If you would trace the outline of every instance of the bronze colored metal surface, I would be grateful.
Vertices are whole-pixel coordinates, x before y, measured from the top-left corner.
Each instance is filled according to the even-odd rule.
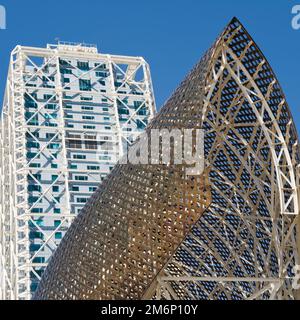
[[[209,195],[205,185],[205,177],[185,179],[183,171],[170,168],[162,169],[151,166],[119,165],[108,180],[104,182],[83,211],[74,222],[54,256],[39,288],[37,295],[41,295],[45,298],[58,299],[140,299],[157,274],[164,266],[189,231],[190,227],[199,219],[209,200]]]
[[[99,189],[71,227],[51,261],[37,291],[35,299],[136,299],[153,297],[159,299],[294,299],[296,294],[293,287],[294,267],[299,264],[296,244],[299,209],[296,168],[299,163],[299,154],[297,133],[285,97],[269,64],[250,36],[235,17],[210,49],[182,83],[151,123],[148,129],[205,128],[205,153],[207,169],[201,177],[185,177],[183,166],[118,165],[109,178]]]

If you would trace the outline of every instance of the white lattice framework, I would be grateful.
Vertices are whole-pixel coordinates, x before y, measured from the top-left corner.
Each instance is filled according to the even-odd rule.
[[[291,115],[277,79],[267,61],[245,29],[237,19],[233,19],[212,48],[193,71],[186,81],[194,81],[196,72],[202,69],[205,74],[205,87],[202,114],[202,125],[207,131],[207,159],[212,168],[211,180],[213,191],[213,202],[185,242],[178,250],[167,268],[159,275],[155,297],[169,299],[296,299],[300,297],[292,285],[295,274],[295,266],[299,265],[299,148],[297,134]]]
[[[169,168],[137,165],[117,166],[105,184],[95,194],[82,213],[75,221],[64,241],[57,251],[43,277],[35,299],[147,299],[151,298],[185,300],[210,299],[218,300],[267,299],[299,299],[295,283],[295,267],[299,265],[299,170],[300,156],[297,132],[287,103],[278,81],[265,57],[240,22],[235,17],[214,44],[176,90],[147,128],[146,133],[152,129],[201,128],[206,132],[204,141],[208,183],[211,193],[208,207],[202,212],[203,207],[192,208],[196,201],[192,197],[194,190],[182,186],[179,196],[172,188],[180,188],[180,183],[175,182],[177,166],[170,163]],[[186,214],[192,216],[195,212],[199,217],[183,240],[179,236],[174,239],[172,230]],[[132,229],[139,228],[144,232],[143,236],[151,242],[141,241],[137,231],[130,237]],[[164,236],[167,241],[163,243],[153,236],[157,226],[162,226],[158,233],[160,237]],[[152,185],[157,185],[158,196],[153,196]],[[200,198],[206,194],[198,189],[195,196]],[[134,249],[125,241],[127,237],[135,244]],[[163,261],[160,250],[168,254]],[[129,181],[128,190],[124,190],[125,181]],[[131,220],[130,215],[134,216],[141,224]],[[189,200],[182,202],[181,193]],[[167,248],[175,248],[171,256]],[[162,185],[167,191],[162,192],[158,187]],[[155,170],[157,174],[153,176],[147,173]],[[139,218],[138,212],[142,212],[143,222]],[[133,197],[123,196],[129,191]],[[148,215],[150,227],[145,224]],[[129,257],[129,263],[123,263],[124,259]],[[124,222],[121,229],[119,220]],[[79,257],[84,250],[82,261]],[[172,208],[180,207],[179,212]],[[170,211],[172,216],[165,217]]]
[[[144,108],[148,110],[147,116],[150,120],[155,112],[155,106],[149,66],[143,58],[100,54],[95,47],[91,46],[60,43],[59,45],[50,45],[45,49],[18,46],[12,51],[2,113],[1,126],[1,160],[0,253],[0,274],[1,278],[0,289],[0,299],[31,299],[30,285],[32,274],[39,279],[41,275],[36,271],[45,268],[48,263],[37,263],[33,262],[39,251],[49,246],[53,252],[58,244],[54,239],[54,234],[58,231],[66,231],[70,225],[76,213],[72,210],[70,202],[70,160],[67,155],[68,151],[67,138],[70,130],[66,125],[66,121],[64,105],[64,93],[77,95],[85,92],[66,88],[68,84],[62,84],[61,65],[63,59],[80,59],[99,62],[97,66],[88,71],[81,74],[76,80],[85,79],[89,72],[94,72],[102,63],[107,66],[110,77],[109,90],[105,93],[93,88],[92,94],[105,97],[112,105],[110,116],[113,118],[111,134],[114,138],[115,162],[123,155],[125,144],[131,144],[141,131],[134,127],[130,133],[126,130],[129,122],[134,123],[138,119],[144,124],[142,118],[138,113]],[[57,202],[50,190],[54,184],[62,185],[60,224],[50,232],[44,229],[36,223],[36,218],[40,216],[44,219],[53,218],[53,212],[45,213],[31,213],[33,209],[41,199]],[[49,152],[47,147],[55,141],[60,143],[60,148],[57,153],[59,164],[56,169],[48,166],[34,169],[31,165],[36,158],[43,154],[55,160]],[[32,124],[32,120],[37,115],[51,114],[44,107],[54,99],[57,105],[57,117],[47,116],[54,125],[50,127]],[[40,250],[34,254],[30,252],[29,230],[31,225],[42,234],[44,239]],[[29,205],[28,179],[32,180],[41,190],[36,202]],[[32,159],[27,159],[27,135],[40,145],[37,155]],[[30,97],[31,101],[38,104],[38,108],[30,117],[26,116],[25,107],[25,96]],[[125,97],[132,99],[138,95],[142,101],[138,109],[133,112],[124,101]],[[46,186],[37,178],[36,173],[53,174],[57,176],[56,180]],[[51,92],[51,98],[43,104],[37,102],[32,91]],[[42,143],[32,132],[47,132],[52,134],[52,138]],[[128,111],[128,120],[121,123],[118,108],[120,104]],[[48,84],[46,88],[35,80],[43,77]],[[121,74],[118,86],[114,85],[116,81],[114,74]],[[74,130],[85,134],[94,133],[93,130]],[[135,92],[127,91],[123,88],[134,88]]]

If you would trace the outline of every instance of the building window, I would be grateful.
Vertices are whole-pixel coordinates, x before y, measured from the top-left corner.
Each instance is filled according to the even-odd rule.
[[[123,106],[118,108],[118,113],[121,115],[129,115],[129,109],[124,106],[123,108]]]
[[[87,71],[89,70],[89,63],[87,62],[78,61],[77,64],[77,66],[80,70]]]
[[[58,179],[58,175],[52,175],[51,179],[52,181],[53,182],[57,180]]]
[[[73,157],[73,159],[78,159],[82,160],[86,159],[86,156],[84,155],[78,154],[74,154]]]
[[[25,101],[25,107],[28,108],[32,108],[36,109],[38,106],[36,102],[32,100],[28,100],[30,99],[26,100]]]
[[[41,208],[32,208],[31,211],[33,213],[43,213],[43,209]],[[38,222],[37,224],[39,225]]]
[[[111,159],[111,157],[109,156],[99,156],[99,160],[106,161],[112,160]]]
[[[36,153],[30,152],[27,153],[27,158],[29,159],[33,159],[34,158],[39,159],[40,157],[41,156]]]
[[[81,91],[91,91],[92,89],[91,81],[89,80],[80,79],[79,82],[79,86]]]
[[[45,263],[45,257],[35,257],[32,262],[35,263]],[[36,249],[35,251],[37,251]]]
[[[85,139],[92,140],[96,140],[96,135],[88,134],[90,135],[85,135]]]
[[[75,176],[75,180],[78,181],[87,181],[88,179],[88,177],[86,176]]]
[[[39,198],[41,197],[30,196],[29,198],[28,196],[28,203],[31,205],[39,201],[40,204],[42,202],[42,199]]]
[[[82,116],[82,120],[95,120],[95,117],[93,116]]]
[[[35,137],[38,139],[39,137],[39,133],[37,132],[29,132],[31,133],[27,132],[26,134],[26,138],[32,139],[30,138]]]
[[[138,130],[139,129],[144,129],[146,126],[145,125],[141,120],[137,119],[136,122]]]
[[[55,239],[58,240],[62,239],[62,233],[60,232],[56,232],[55,235]]]
[[[122,82],[117,82],[117,81],[113,84],[115,84],[115,88],[116,86],[117,88],[122,86]]]
[[[142,101],[134,101],[134,108],[136,109],[140,107],[143,103]]]
[[[38,191],[36,192],[41,192],[41,186],[39,185],[28,185],[28,191],[31,192]]]
[[[68,148],[70,148],[81,149],[82,147],[82,142],[79,140],[68,140],[67,143]]]
[[[32,117],[30,121],[28,121],[28,125],[33,126],[38,126],[39,125],[38,116],[37,115],[33,117],[33,119]]]
[[[45,115],[44,113],[44,116],[46,120],[57,119],[57,113],[54,113],[50,114],[46,113]]]
[[[138,110],[137,114],[139,115],[146,116],[147,114],[147,109],[144,107],[142,107]]]
[[[83,110],[92,111],[95,109],[92,107],[86,106],[82,106],[81,109]]]
[[[87,170],[100,170],[100,166],[87,166]]]
[[[47,101],[52,99],[55,97],[53,95],[49,94],[44,94],[43,96],[44,100],[48,100]]]
[[[55,149],[56,150],[60,148],[60,144],[58,143],[51,143],[46,147],[51,150],[51,149]]]
[[[97,141],[85,141],[85,143],[86,149],[93,150],[97,150]]]
[[[29,233],[29,237],[32,241],[32,239],[43,239],[44,237],[43,233],[39,232],[32,231]]]
[[[53,123],[45,122],[45,126],[50,127],[56,127],[59,126],[55,123]]]
[[[39,148],[40,146],[38,142],[28,142],[27,144],[27,148]]]
[[[63,98],[67,100],[72,100],[73,98],[73,96],[70,96],[66,94],[64,94]]]
[[[91,96],[87,97],[85,96],[81,96],[81,100],[84,101],[92,101],[93,99],[93,97]]]
[[[103,70],[107,69],[106,64],[104,63],[95,63],[94,66],[97,67],[99,68],[97,69],[102,69]]]
[[[96,71],[96,73],[95,73],[97,77],[98,77],[102,78],[107,77],[107,73],[106,72],[102,72]]]
[[[55,110],[57,106],[56,104],[47,104],[45,107],[45,109],[51,110]]]
[[[55,220],[54,223],[54,227],[57,228],[60,226],[61,222],[61,220]]]
[[[31,180],[35,180],[40,181],[41,179],[41,174],[34,174],[31,176],[32,175],[28,175],[28,180],[33,181]]]
[[[87,202],[87,198],[77,198],[76,201],[78,203],[86,203]]]
[[[32,168],[40,168],[41,166],[41,164],[39,163],[31,163],[30,166]]]
[[[68,138],[73,139],[81,139],[81,135],[79,134],[73,134],[69,133],[68,136]]]
[[[60,70],[61,74],[65,75],[66,74],[72,74],[72,70],[71,69],[63,68]]]
[[[52,133],[46,133],[46,138],[49,139],[49,140],[53,138],[56,134]]]
[[[97,128],[95,126],[85,125],[84,124],[83,129],[91,130],[95,130]]]

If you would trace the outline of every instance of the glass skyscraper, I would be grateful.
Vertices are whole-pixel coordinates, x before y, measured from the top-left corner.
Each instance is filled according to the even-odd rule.
[[[96,46],[83,44],[61,43],[43,48],[22,47],[18,46],[12,51],[2,113],[1,128],[1,248],[1,299],[29,299],[35,290],[52,254],[62,239],[73,219],[80,211],[87,201],[136,137],[141,133],[155,113],[155,105],[149,67],[143,58],[100,54]]]

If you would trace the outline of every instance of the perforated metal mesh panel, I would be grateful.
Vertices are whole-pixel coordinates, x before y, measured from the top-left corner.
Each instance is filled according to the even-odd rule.
[[[119,298],[196,299],[294,299],[296,294],[292,286],[294,265],[299,265],[296,242],[299,207],[296,168],[299,162],[297,135],[287,103],[276,78],[266,59],[247,32],[237,19],[233,19],[215,43],[182,83],[152,122],[148,128],[204,128],[206,165],[208,169],[201,178],[183,179],[181,167],[159,168],[151,166],[142,167],[126,165],[117,167],[110,177],[95,195],[73,225],[53,258],[42,280],[36,296],[37,299],[96,299]],[[211,191],[211,206],[204,181],[208,174]]]
[[[293,269],[298,263],[296,239],[296,226],[298,222],[299,204],[297,193],[296,167],[299,162],[297,135],[288,106],[274,73],[263,55],[245,29],[237,19],[233,19],[213,46],[188,77],[177,92],[185,96],[187,106],[196,106],[195,101],[203,98],[204,104],[202,109],[195,108],[193,117],[204,119],[201,123],[206,132],[205,145],[206,159],[211,166],[210,181],[212,188],[212,203],[177,251],[172,261],[161,276],[157,289],[157,298],[188,299],[295,299],[295,292],[292,287]],[[205,85],[201,84],[205,70]]]

